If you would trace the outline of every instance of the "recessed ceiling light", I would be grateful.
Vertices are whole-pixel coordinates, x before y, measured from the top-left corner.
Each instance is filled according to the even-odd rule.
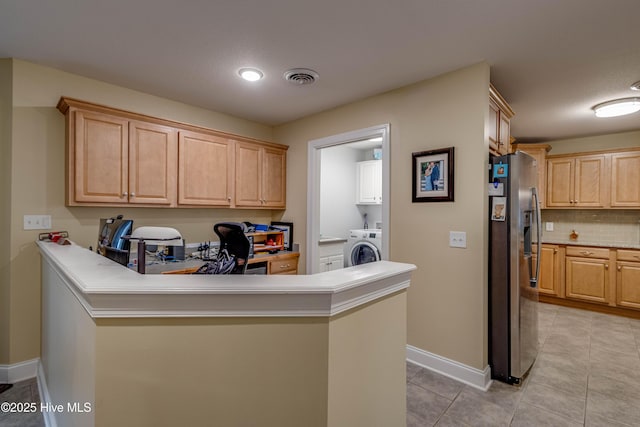
[[[241,68],[238,72],[239,75],[244,79],[252,82],[257,81],[263,78],[263,73],[259,70],[255,68]]]
[[[630,86],[630,89],[636,91],[640,91],[640,81],[639,81],[637,82],[636,82]]]

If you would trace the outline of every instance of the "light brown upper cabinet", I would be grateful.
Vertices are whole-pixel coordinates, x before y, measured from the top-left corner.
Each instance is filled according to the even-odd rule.
[[[235,207],[263,207],[277,209],[286,207],[286,150],[276,147],[242,141],[236,141],[235,146]]]
[[[165,126],[135,121],[129,121],[129,203],[174,205],[176,197],[176,155],[177,133],[173,128]]]
[[[95,204],[127,204],[172,205],[175,201],[176,147],[176,133],[173,129],[158,125],[132,121],[118,117],[91,111],[75,110],[70,112],[74,119],[70,121],[69,173],[67,181],[67,205],[90,203]]]
[[[547,173],[547,193],[545,202],[547,207],[569,207],[592,208],[602,208],[608,206],[608,199],[605,154],[587,155],[549,158],[546,165]]]
[[[255,140],[206,128],[130,112],[74,99],[62,97],[57,107],[66,117],[67,148],[66,171],[66,205],[71,206],[131,206],[196,207],[248,207],[274,209],[286,209],[286,146],[274,143]]]
[[[640,151],[635,151],[631,152],[611,153],[611,207],[636,208],[640,207]]]
[[[514,112],[504,99],[492,85],[490,85],[489,93],[490,97],[489,108],[489,149],[491,154],[498,155],[503,155],[511,152],[510,123],[511,118],[514,116]]]
[[[178,203],[182,205],[192,205],[230,207],[232,203],[233,163],[233,142],[227,139],[206,134],[184,131],[179,133],[179,145],[178,156],[179,160]]]

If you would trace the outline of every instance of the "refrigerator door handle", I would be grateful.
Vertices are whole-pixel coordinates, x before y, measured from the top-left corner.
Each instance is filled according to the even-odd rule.
[[[532,201],[534,205],[534,209],[536,220],[536,234],[537,254],[536,261],[535,276],[530,279],[530,286],[536,288],[539,277],[540,271],[541,249],[541,212],[539,202],[538,191],[536,187],[532,187]]]

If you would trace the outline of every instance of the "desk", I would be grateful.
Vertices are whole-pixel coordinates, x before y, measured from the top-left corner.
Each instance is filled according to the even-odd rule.
[[[265,264],[266,270],[266,274],[281,274],[296,275],[298,272],[297,266],[300,253],[297,252],[281,251],[274,254],[263,253],[265,254],[257,254],[247,262],[249,266],[255,266],[259,264]],[[161,274],[190,274],[196,271],[205,261],[201,261],[190,260],[181,265],[181,263],[174,263],[172,267],[163,266]],[[147,267],[147,272],[153,272],[153,266]]]
[[[293,275],[297,274],[297,268],[299,256],[299,252],[281,251],[274,254],[256,254],[253,258],[249,259],[248,264],[252,265],[260,263],[267,263],[267,274],[289,274]]]

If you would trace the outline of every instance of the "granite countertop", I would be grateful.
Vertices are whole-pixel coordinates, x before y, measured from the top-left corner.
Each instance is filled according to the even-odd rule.
[[[579,239],[578,241],[558,239],[543,239],[542,243],[563,245],[572,246],[581,246],[602,247],[609,248],[632,249],[640,249],[640,244],[622,243],[615,243],[580,241]]]

